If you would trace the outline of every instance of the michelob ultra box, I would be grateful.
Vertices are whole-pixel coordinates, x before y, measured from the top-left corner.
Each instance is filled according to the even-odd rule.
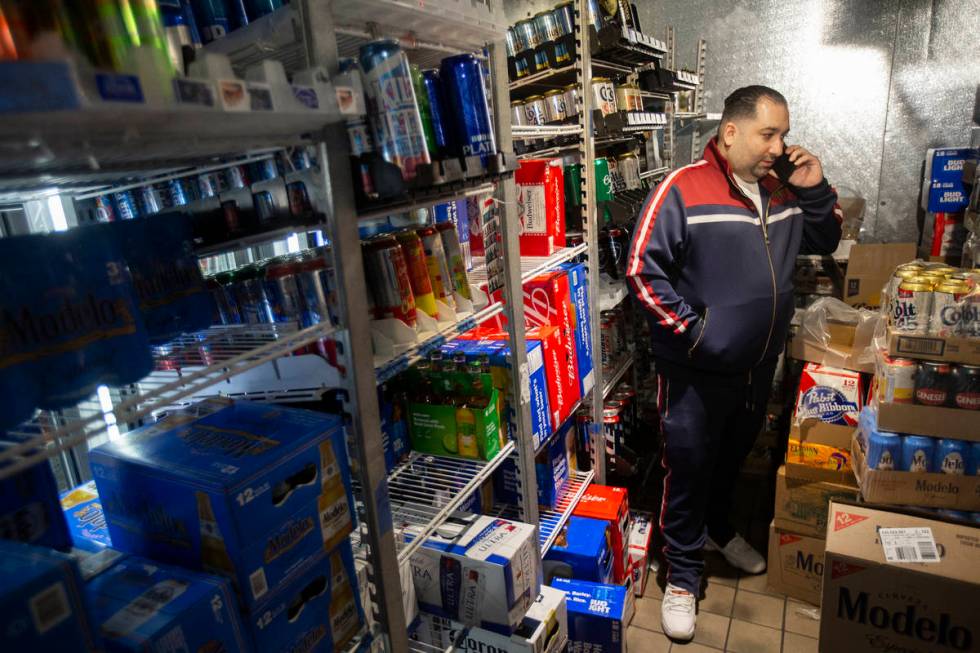
[[[580,391],[580,396],[586,397],[593,387],[595,382],[594,361],[591,336],[592,332],[589,298],[589,292],[587,270],[584,263],[575,263],[569,262],[558,266],[567,273],[570,290],[570,300],[572,308],[574,339],[576,349]]]
[[[112,545],[108,529],[96,486],[94,481],[90,481],[61,494],[61,504],[68,526],[73,546],[84,551],[96,553]]]
[[[28,545],[21,542],[0,540],[0,574],[4,578],[0,590],[0,642],[4,651],[17,652],[21,651],[71,653],[94,652],[102,648],[84,601],[84,585],[76,563],[71,556],[48,548]]]
[[[541,578],[541,565],[536,526],[485,516],[472,516],[447,522],[438,535],[431,536],[411,557],[411,567],[420,610],[470,626],[475,626],[510,636],[518,629],[523,617],[540,592]]]
[[[236,599],[228,580],[137,557],[126,557],[90,580],[85,588],[86,599],[94,614],[108,651],[116,652],[173,651],[251,651],[250,644],[241,623]]]
[[[859,414],[863,406],[860,373],[808,362],[804,367],[800,381],[796,409],[796,418],[797,424],[808,418],[816,418],[825,423],[846,426],[857,426]]]
[[[15,540],[39,546],[45,546],[66,551],[71,548],[71,540],[65,518],[58,500],[58,489],[51,467],[45,460],[24,469],[0,481],[0,539]],[[0,443],[0,450],[10,444]]]
[[[568,642],[568,624],[566,598],[564,592],[542,585],[540,594],[528,610],[516,632],[509,636],[480,628],[466,626],[445,618],[423,613],[418,627],[413,634],[414,639],[444,651],[450,647],[460,653],[563,653]]]
[[[561,577],[600,583],[612,583],[613,571],[613,562],[610,544],[610,523],[604,520],[592,519],[573,515],[559,534],[550,550],[545,554],[544,565],[546,579]]]
[[[132,554],[231,577],[247,605],[254,605],[279,585],[299,573],[321,553],[338,545],[352,531],[354,511],[348,460],[340,420],[333,416],[304,410],[244,402],[215,401],[172,416],[91,451],[91,465],[114,547]]]
[[[569,652],[626,653],[626,628],[628,623],[627,606],[629,589],[621,585],[602,584],[556,577],[552,582],[552,587],[565,592],[567,602],[569,637]]]

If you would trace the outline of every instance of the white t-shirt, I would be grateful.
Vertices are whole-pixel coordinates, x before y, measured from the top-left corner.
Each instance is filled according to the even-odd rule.
[[[760,219],[763,215],[763,209],[760,190],[759,189],[759,182],[746,182],[737,175],[732,175],[739,187],[752,201],[756,206]]]

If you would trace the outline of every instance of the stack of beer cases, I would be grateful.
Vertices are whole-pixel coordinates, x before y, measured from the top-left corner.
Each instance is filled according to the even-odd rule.
[[[321,413],[246,402],[207,400],[94,449],[89,457],[112,546],[130,556],[90,580],[87,591],[103,635],[118,650],[131,650],[173,637],[187,637],[193,651],[208,646],[228,650],[289,651],[315,644],[327,651],[342,647],[360,630],[363,617],[349,536],[355,521],[346,445],[340,419]],[[86,498],[81,493],[67,502],[77,509]]]

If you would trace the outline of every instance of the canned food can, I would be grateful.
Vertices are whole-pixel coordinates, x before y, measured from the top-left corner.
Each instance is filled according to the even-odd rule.
[[[517,43],[519,46],[520,51],[533,50],[542,44],[542,39],[539,33],[534,19],[528,18],[517,23],[514,28]]]
[[[900,436],[894,433],[873,431],[870,435],[868,443],[867,460],[868,468],[873,470],[890,471],[898,468],[902,459],[902,442]]]
[[[950,390],[952,378],[951,367],[948,363],[927,361],[923,361],[919,363],[916,375],[915,392],[916,403],[934,406],[943,406],[948,403],[951,395]]]
[[[573,2],[565,2],[555,6],[552,11],[558,30],[561,35],[566,35],[574,33],[574,9]]]
[[[954,367],[952,371],[952,388],[953,398],[952,405],[958,408],[968,410],[980,410],[980,366],[961,364]]]
[[[523,105],[525,120],[527,125],[544,125],[546,121],[547,112],[543,96],[537,95],[526,98]]]
[[[452,116],[448,126],[451,136],[447,139],[450,152],[460,156],[479,156],[484,166],[488,166],[489,158],[496,153],[495,135],[490,118],[482,67],[479,60],[471,54],[462,54],[442,59],[439,76],[443,91],[445,117]]]
[[[450,222],[444,222],[435,225],[441,237],[449,268],[450,273],[456,293],[468,300],[472,299],[463,253],[459,239],[456,225]]]
[[[533,19],[538,33],[541,38],[543,43],[554,41],[561,37],[561,33],[552,11],[542,11],[535,15]]]
[[[437,317],[438,312],[427,266],[425,253],[420,236],[414,229],[408,229],[394,234],[395,238],[401,247],[406,264],[410,282],[415,301],[416,307],[432,317]]]
[[[902,439],[902,446],[901,471],[920,473],[929,473],[933,471],[933,464],[935,456],[935,440],[929,436],[911,435],[904,435]]]
[[[567,117],[567,112],[564,92],[558,89],[554,89],[544,93],[545,112],[546,122],[559,122],[564,121]]]
[[[289,259],[273,259],[264,267],[264,282],[266,295],[269,302],[273,320],[280,323],[299,322],[301,309],[301,300],[295,274],[297,270],[297,261]]]
[[[911,334],[927,334],[933,301],[933,285],[926,277],[918,276],[903,281],[900,285],[893,304],[892,317],[893,326],[899,332]]]
[[[580,98],[579,97],[579,85],[574,83],[567,85],[564,89],[566,113],[567,117],[578,115],[579,111]]]
[[[961,440],[951,439],[939,439],[935,446],[935,456],[933,468],[936,473],[956,475],[965,475],[971,454],[970,444]]]
[[[511,109],[511,124],[514,126],[527,126],[528,124],[525,114],[522,100],[513,100],[510,105]]]
[[[596,77],[592,79],[591,85],[593,96],[594,108],[600,110],[603,116],[609,115],[616,112],[616,92],[615,87],[610,79],[601,77]]]
[[[930,334],[943,337],[949,337],[957,335],[961,330],[962,313],[961,302],[966,298],[970,291],[969,285],[955,280],[945,280],[936,287],[934,291],[932,308],[930,320]]]
[[[436,300],[441,301],[451,308],[455,309],[455,301],[453,295],[455,289],[444,247],[439,233],[435,227],[425,226],[416,230],[421,239],[426,259],[427,270]]]
[[[915,397],[915,388],[918,365],[916,360],[904,358],[885,356],[883,363],[883,376],[879,380],[879,395],[882,401],[889,403],[914,403]]]
[[[395,238],[390,236],[378,236],[362,243],[368,288],[371,296],[372,310],[375,319],[398,319],[413,327],[416,325],[416,306],[409,279],[407,266],[401,249]]]

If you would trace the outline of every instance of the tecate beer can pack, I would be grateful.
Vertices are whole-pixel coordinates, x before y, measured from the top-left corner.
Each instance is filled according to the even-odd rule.
[[[340,543],[354,527],[354,510],[345,440],[339,418],[321,413],[262,404],[211,400],[193,405],[158,422],[130,433],[121,442],[104,444],[90,452],[91,465],[114,547],[118,550],[232,578],[246,605],[252,606],[311,563],[319,553]]]
[[[521,224],[520,251],[523,256],[551,256],[557,248],[565,247],[565,222],[563,169],[561,160],[529,159],[521,161],[515,177],[518,187],[518,200]]]
[[[803,370],[800,382],[796,410],[796,420],[798,424],[806,419],[815,418],[826,423],[847,426],[856,426],[858,422],[858,414],[863,406],[860,373],[831,367],[808,362]]]
[[[572,515],[603,520],[610,524],[610,541],[613,557],[613,583],[623,583],[627,582],[628,566],[628,552],[627,541],[629,530],[629,515],[628,496],[626,488],[599,485],[593,484],[586,490]]]
[[[621,585],[601,584],[578,580],[555,578],[552,582],[552,587],[565,592],[569,621],[569,653],[626,653],[627,647],[626,640],[628,589]]]
[[[541,562],[537,539],[537,528],[532,525],[484,516],[473,516],[446,526],[457,526],[458,533],[451,537],[447,533],[430,537],[411,557],[411,566],[419,607],[423,611],[471,626],[476,626],[509,636],[519,628],[522,619],[540,592],[541,578]]]
[[[558,577],[602,583],[612,583],[612,552],[610,546],[610,523],[604,520],[579,517],[573,515],[559,534],[544,558],[545,577],[549,580]]]
[[[66,492],[61,495],[61,504],[68,526],[73,546],[84,551],[96,553],[112,545],[111,540],[95,482],[89,481],[79,486]]]

